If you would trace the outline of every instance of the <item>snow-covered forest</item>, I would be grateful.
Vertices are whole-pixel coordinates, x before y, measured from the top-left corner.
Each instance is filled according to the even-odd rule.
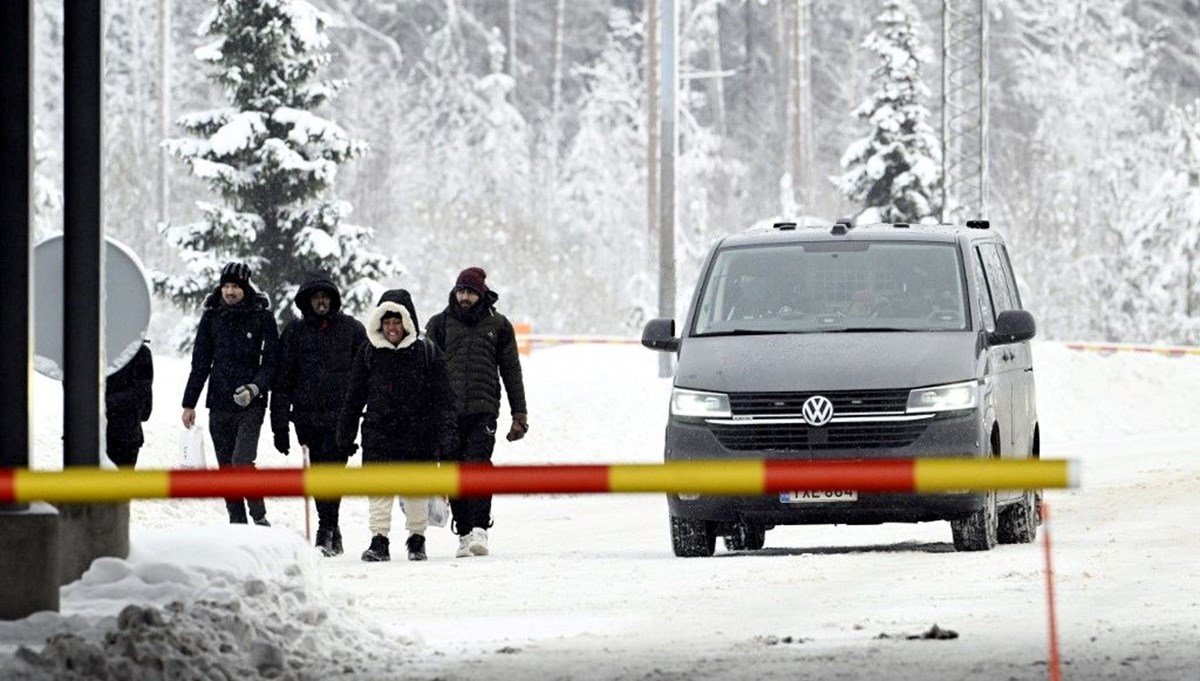
[[[316,80],[341,83],[313,112],[338,126],[364,153],[349,153],[321,191],[350,223],[373,231],[372,249],[395,260],[387,284],[409,287],[424,312],[440,307],[457,271],[470,264],[487,268],[504,312],[542,332],[635,333],[657,310],[657,235],[646,193],[654,162],[649,132],[646,33],[648,0],[311,0],[323,14],[328,58]],[[1086,3],[992,0],[990,10],[990,216],[1008,237],[1026,298],[1044,338],[1200,343],[1200,4],[1193,0],[1096,0]],[[677,246],[680,305],[685,305],[703,253],[714,238],[771,217],[804,214],[835,218],[864,210],[838,188],[848,148],[871,133],[870,123],[855,112],[878,98],[879,40],[882,0],[679,0],[682,71]],[[195,224],[220,196],[184,162],[165,154],[162,141],[189,136],[180,119],[230,106],[222,85],[213,80],[212,37],[201,30],[216,4],[208,0],[107,0],[104,4],[104,223],[109,234],[135,248],[149,269],[169,276],[185,272],[185,256],[161,227]],[[62,2],[38,0],[35,20],[36,202],[39,235],[61,230],[62,106]],[[911,31],[929,55],[922,67],[923,121],[936,130],[941,117],[941,1],[915,0]],[[193,312],[162,298],[150,333],[165,339]],[[167,73],[159,73],[159,23],[168,7]],[[811,86],[798,96],[792,89],[800,62]],[[793,101],[805,102],[802,126],[787,111]]]

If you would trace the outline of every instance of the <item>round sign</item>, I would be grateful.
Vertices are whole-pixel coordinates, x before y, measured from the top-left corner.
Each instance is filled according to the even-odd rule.
[[[106,375],[110,375],[125,365],[136,353],[144,341],[150,318],[151,300],[149,285],[138,257],[124,245],[111,238],[106,238],[104,269],[105,282],[102,298],[104,313],[104,355]],[[34,297],[35,371],[60,381],[63,377],[63,270],[64,242],[61,234],[46,238],[34,246]]]

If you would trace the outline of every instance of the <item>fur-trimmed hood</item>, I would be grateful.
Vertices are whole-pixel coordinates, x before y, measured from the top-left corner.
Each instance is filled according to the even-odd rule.
[[[406,348],[417,342],[419,335],[419,326],[418,319],[411,296],[407,290],[401,289],[391,289],[382,295],[377,306],[372,312],[366,325],[368,340],[373,347],[384,349],[393,349],[397,350]],[[396,347],[387,341],[382,332],[382,323],[384,315],[390,312],[399,314],[402,320],[402,324],[406,332],[404,339]]]

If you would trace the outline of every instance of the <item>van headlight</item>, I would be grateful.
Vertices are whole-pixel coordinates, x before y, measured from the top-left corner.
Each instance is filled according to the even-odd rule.
[[[671,399],[671,414],[675,416],[703,418],[718,417],[732,417],[728,395],[720,393],[703,392],[677,388],[673,388]]]
[[[927,413],[969,410],[975,408],[979,402],[979,384],[975,381],[964,382],[911,390],[906,407],[906,413]]]

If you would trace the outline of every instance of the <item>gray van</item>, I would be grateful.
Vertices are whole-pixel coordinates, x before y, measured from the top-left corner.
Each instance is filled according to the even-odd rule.
[[[1030,339],[1035,335],[1035,319],[1023,308],[1003,238],[984,220],[971,220],[965,226],[889,224],[855,226],[849,220],[814,228],[779,222],[770,229],[723,238],[710,249],[680,331],[672,319],[654,319],[645,326],[641,343],[652,349],[678,353],[665,442],[665,459],[788,459],[797,460],[956,457],[1037,458],[1039,439]],[[766,531],[778,525],[950,521],[955,549],[988,550],[999,544],[1034,541],[1040,506],[1036,491],[899,494],[795,491],[777,495],[742,497],[684,494],[668,496],[673,549],[677,556],[711,556],[719,535],[731,551],[762,549]]]

